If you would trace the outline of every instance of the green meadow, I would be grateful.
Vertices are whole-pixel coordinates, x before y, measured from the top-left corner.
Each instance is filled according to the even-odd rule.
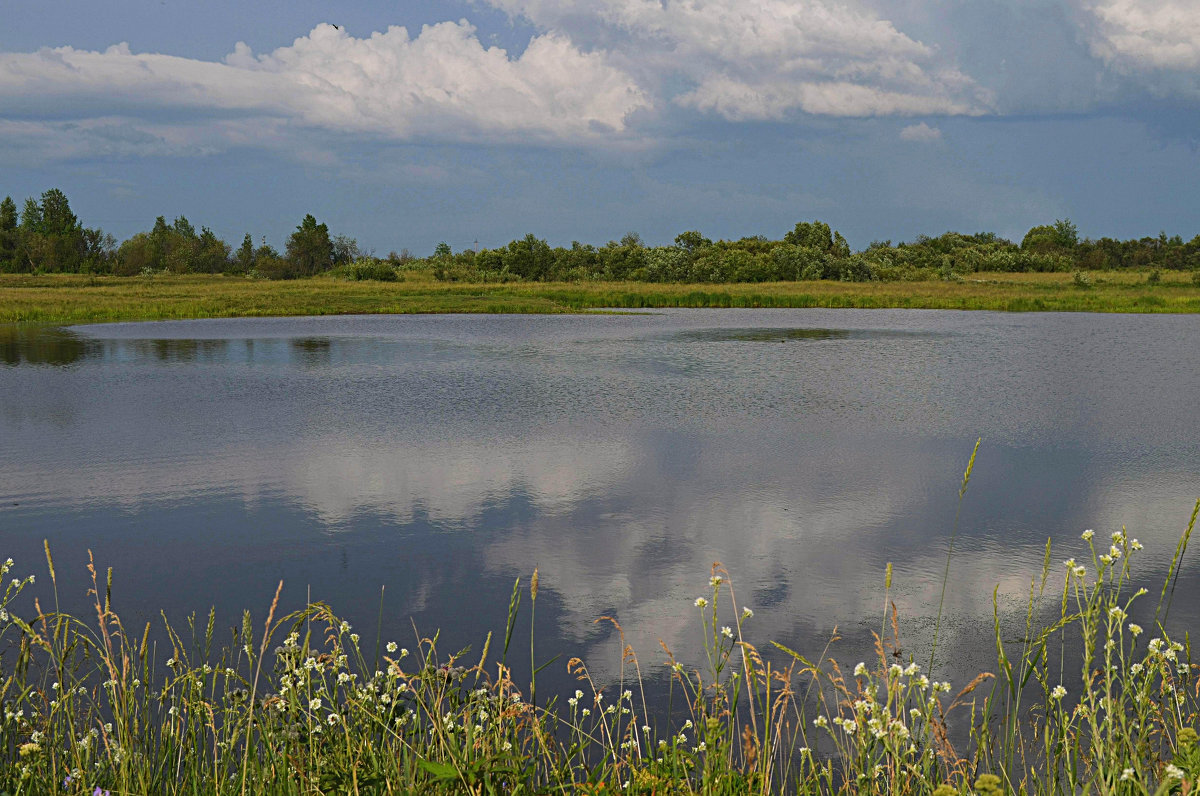
[[[963,310],[1200,313],[1200,286],[1191,273],[1127,270],[1076,275],[1065,273],[976,273],[963,278],[881,282],[845,282],[829,280],[717,284],[674,284],[600,281],[475,283],[439,281],[423,270],[401,270],[398,281],[349,280],[330,275],[290,280],[267,280],[218,275],[166,275],[121,277],[68,274],[42,275],[0,274],[0,323],[44,323],[57,324],[223,317],[316,315],[366,313],[561,313],[601,309],[691,307],[795,307],[959,309]]]

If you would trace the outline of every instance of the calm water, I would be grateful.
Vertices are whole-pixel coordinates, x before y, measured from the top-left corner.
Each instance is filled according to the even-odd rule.
[[[947,666],[965,672],[990,663],[991,588],[999,584],[1003,611],[1017,613],[1052,535],[1056,561],[1081,554],[1080,530],[1106,534],[1125,525],[1147,545],[1141,568],[1150,581],[1160,577],[1199,492],[1200,318],[1066,314],[1016,315],[925,311],[707,310],[616,316],[458,316],[219,320],[0,331],[0,554],[18,559],[18,570],[44,573],[42,539],[51,542],[65,603],[82,607],[87,549],[115,572],[114,604],[129,621],[217,608],[222,624],[233,625],[247,606],[261,617],[280,578],[287,608],[326,599],[373,641],[383,585],[383,636],[405,642],[441,627],[448,646],[479,645],[487,629],[502,629],[513,579],[541,569],[537,619],[541,650],[585,657],[601,675],[617,667],[620,651],[602,615],[618,616],[648,671],[663,659],[659,638],[686,660],[697,661],[700,627],[692,600],[704,593],[714,560],[731,571],[739,601],[755,609],[747,637],[817,652],[837,624],[844,657],[859,659],[868,631],[879,626],[884,566],[895,562],[895,597],[912,651],[930,636],[963,467],[978,436],[985,439],[963,508],[948,594]],[[1188,561],[1172,611],[1174,620],[1195,630],[1198,567]]]

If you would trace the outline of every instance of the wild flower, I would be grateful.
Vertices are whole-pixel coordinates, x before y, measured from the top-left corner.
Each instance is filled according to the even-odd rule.
[[[1173,764],[1167,764],[1163,771],[1164,778],[1170,780],[1180,780],[1184,779],[1185,774],[1183,770]]]
[[[390,653],[395,653],[398,647],[397,643],[393,641],[389,641],[386,645],[386,650]]]
[[[743,607],[742,612],[742,620],[753,618],[754,614],[753,610],[748,607]]]
[[[703,597],[698,597],[694,602],[695,607],[702,608],[707,607],[708,603],[707,599]]]
[[[1143,632],[1143,628],[1139,625],[1135,623],[1131,623],[1128,625],[1128,629],[1131,635],[1135,638]]]
[[[1060,684],[1055,686],[1052,690],[1050,694],[1051,699],[1056,700],[1061,700],[1067,695],[1067,691],[1065,687]]]
[[[728,639],[733,639],[734,635],[732,629],[728,626],[723,626],[721,630],[721,635]]]
[[[1084,541],[1091,541],[1094,536],[1094,530],[1090,529],[1087,529],[1082,532],[1081,537]]]

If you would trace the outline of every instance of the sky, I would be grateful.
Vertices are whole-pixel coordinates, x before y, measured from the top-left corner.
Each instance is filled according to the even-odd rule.
[[[498,246],[531,232],[557,246],[577,241],[600,245],[634,231],[650,244],[669,244],[680,231],[697,229],[712,239],[764,235],[777,240],[797,222],[820,218],[842,232],[853,247],[943,233],[990,231],[1018,241],[1030,227],[1069,217],[1089,237],[1200,233],[1200,0],[433,0],[385,2],[110,0],[0,0],[0,193],[18,200],[60,187],[83,222],[124,238],[182,214],[236,245],[246,232],[279,247],[307,212],[380,256],[405,249],[423,256],[444,240],[455,250]]]

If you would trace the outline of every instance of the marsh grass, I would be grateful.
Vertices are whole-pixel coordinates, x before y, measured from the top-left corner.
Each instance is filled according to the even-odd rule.
[[[1092,287],[1081,291],[1066,273],[995,274],[979,273],[961,281],[872,282],[846,283],[829,280],[746,284],[674,284],[598,282],[552,283],[529,282],[474,284],[440,282],[424,271],[400,270],[394,283],[327,276],[287,281],[252,280],[245,277],[159,274],[143,277],[99,277],[83,275],[0,275],[0,323],[72,323],[224,317],[457,312],[559,313],[601,309],[690,307],[885,308],[972,309],[1010,311],[1160,312],[1185,313],[1200,312],[1200,286],[1186,274],[1162,272],[1159,282],[1151,284],[1144,273],[1091,273]]]
[[[57,610],[58,578],[50,548],[45,551],[53,609],[32,596],[34,575],[10,580],[0,601],[0,791],[10,794],[165,794],[620,793],[1101,794],[1194,794],[1200,771],[1196,726],[1200,684],[1187,641],[1170,638],[1164,629],[1174,586],[1200,508],[1199,500],[1173,555],[1149,630],[1127,621],[1143,590],[1130,587],[1141,543],[1123,528],[1104,537],[1085,530],[1077,554],[1056,566],[1048,539],[1042,569],[1031,578],[1023,639],[1003,642],[998,601],[994,591],[996,667],[956,686],[935,680],[901,649],[901,624],[886,576],[883,621],[871,659],[852,666],[837,662],[837,633],[815,657],[779,644],[752,641],[753,611],[738,601],[730,575],[718,562],[692,607],[705,652],[697,662],[679,661],[665,645],[653,668],[665,667],[667,678],[652,677],[613,617],[620,666],[602,682],[575,656],[564,664],[579,686],[571,693],[550,695],[535,689],[537,672],[561,659],[539,660],[532,631],[528,643],[530,683],[518,685],[510,662],[524,642],[514,637],[524,595],[535,608],[539,578],[514,582],[506,626],[473,651],[444,653],[436,636],[415,638],[410,651],[393,641],[368,642],[320,601],[284,615],[277,596],[258,619],[247,611],[223,644],[217,640],[215,615],[186,626],[127,627],[111,607],[112,573],[87,565],[94,618],[74,617]]]

